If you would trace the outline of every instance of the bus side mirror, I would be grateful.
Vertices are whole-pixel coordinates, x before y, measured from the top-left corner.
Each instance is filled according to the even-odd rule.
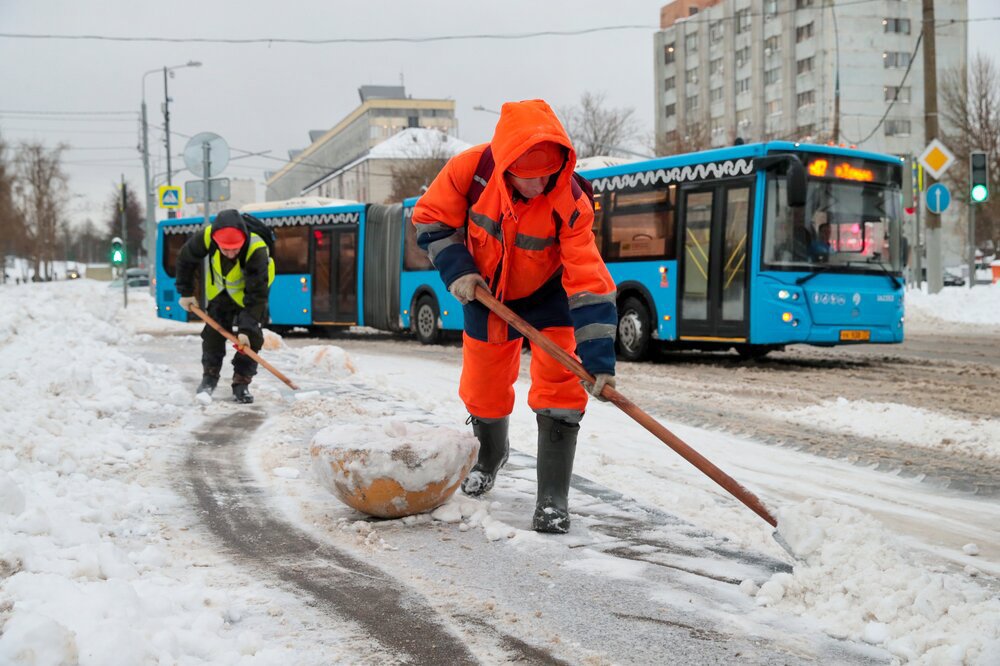
[[[787,177],[787,205],[791,208],[801,208],[806,205],[807,193],[807,186],[805,168],[797,155],[787,153],[767,156],[755,160],[757,167],[766,171],[773,170]]]

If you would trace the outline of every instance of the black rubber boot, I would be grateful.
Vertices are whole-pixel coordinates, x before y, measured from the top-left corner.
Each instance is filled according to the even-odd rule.
[[[220,378],[220,368],[211,368],[207,366],[203,366],[203,376],[196,393],[206,393],[211,395],[217,386]]]
[[[568,506],[568,494],[570,483],[578,433],[580,428],[579,424],[572,424],[539,414],[537,418],[538,428],[537,477],[538,487],[535,510],[532,523],[532,529],[539,532],[560,533],[568,532],[570,525]]]
[[[232,387],[234,400],[239,403],[248,404],[253,403],[254,399],[249,390],[249,384],[253,378],[238,374],[234,374]]]
[[[471,417],[474,433],[480,443],[480,447],[477,461],[461,486],[463,492],[472,497],[479,497],[492,489],[497,473],[506,462],[509,454],[509,441],[508,437],[509,423],[509,417],[495,420],[483,420],[476,417]]]

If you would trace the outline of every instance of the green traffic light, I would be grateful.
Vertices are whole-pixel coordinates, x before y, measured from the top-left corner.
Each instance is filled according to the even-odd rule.
[[[989,192],[985,184],[975,184],[971,190],[971,198],[973,202],[980,203],[984,202],[988,198]]]

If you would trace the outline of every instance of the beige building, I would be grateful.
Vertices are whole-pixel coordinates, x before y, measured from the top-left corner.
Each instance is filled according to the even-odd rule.
[[[466,149],[471,145],[439,130],[419,128],[406,128],[380,143],[362,156],[341,168],[334,171],[303,189],[301,196],[356,200],[375,203],[390,202],[393,185],[393,170],[412,160],[446,159]]]
[[[342,170],[363,157],[378,144],[407,128],[433,129],[452,136],[457,133],[454,100],[417,99],[407,98],[404,86],[363,86],[358,90],[362,104],[328,131],[310,131],[311,144],[302,151],[290,151],[290,161],[280,170],[268,175],[266,185],[266,201],[295,198],[332,173]],[[364,201],[377,201],[362,179],[356,187],[346,187],[357,195],[348,197]]]

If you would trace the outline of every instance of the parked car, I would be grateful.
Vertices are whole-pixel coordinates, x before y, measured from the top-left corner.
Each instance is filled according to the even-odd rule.
[[[75,269],[68,269],[66,272],[66,279],[78,279],[81,277],[79,271]]]
[[[965,278],[949,271],[945,270],[943,273],[943,286],[964,286],[966,282]]]

